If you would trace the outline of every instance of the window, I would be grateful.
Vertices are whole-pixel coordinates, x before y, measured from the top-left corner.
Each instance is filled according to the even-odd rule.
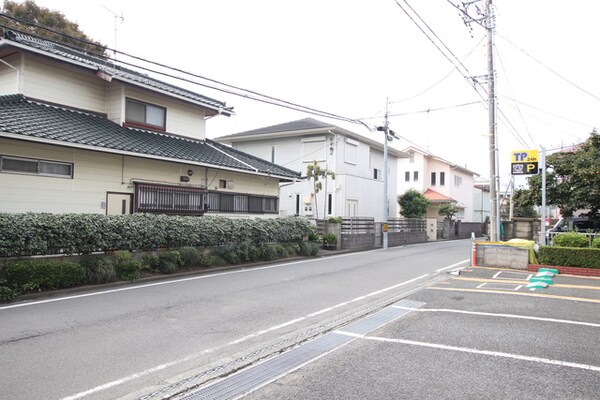
[[[410,181],[410,171],[405,171],[405,181],[408,182]]]
[[[68,163],[60,162],[25,158],[5,156],[0,156],[0,172],[30,174],[35,175],[61,177],[66,178],[73,178],[73,163]]]
[[[204,213],[205,197],[206,192],[205,189],[197,188],[136,183],[135,188],[135,212],[164,213],[182,215],[201,215]]]
[[[373,179],[380,180],[384,179],[383,178],[381,169],[379,169],[375,168],[374,170],[373,168]]]
[[[325,161],[325,152],[326,142],[325,137],[318,137],[314,138],[302,138],[302,160],[305,162],[321,161]]]
[[[276,146],[271,146],[271,162],[274,163],[275,163],[276,157]]]
[[[333,194],[329,193],[328,196],[328,200],[327,213],[328,215],[332,215],[333,209],[332,211],[333,203]]]
[[[419,176],[418,171],[414,171],[413,174],[413,179],[414,181],[418,181],[419,180]]]
[[[462,184],[462,177],[455,175],[454,178],[454,186],[456,187],[460,187]]]
[[[445,184],[445,172],[440,172],[440,183],[439,181],[440,186],[444,186]]]
[[[358,155],[358,146],[359,142],[356,141],[348,138],[345,141],[345,156],[344,154],[345,159],[344,159],[346,163],[357,165]]]
[[[166,130],[166,108],[141,102],[136,100],[128,99],[126,101],[126,124],[137,126],[144,128],[157,128],[161,130]]]
[[[234,187],[234,181],[230,180],[219,180],[218,188],[221,189],[233,189]]]
[[[208,213],[238,213],[261,214],[274,214],[278,212],[278,198],[271,196],[262,196],[239,193],[227,193],[210,191],[207,196]],[[299,199],[297,197],[297,204]]]
[[[436,172],[432,172],[431,175],[431,186],[435,186],[436,184]]]

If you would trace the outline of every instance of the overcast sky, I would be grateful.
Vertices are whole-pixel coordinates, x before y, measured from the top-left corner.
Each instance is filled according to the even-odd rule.
[[[277,98],[352,119],[360,118],[372,126],[383,124],[386,98],[390,99],[390,127],[404,139],[391,144],[400,149],[414,144],[450,161],[465,166],[485,177],[489,175],[488,113],[486,105],[472,85],[419,29],[405,13],[403,7],[417,21],[421,18],[451,51],[484,86],[487,69],[485,30],[476,24],[466,27],[459,13],[447,0],[408,1],[396,0],[215,0],[149,2],[140,0],[104,0],[98,1],[36,0],[37,5],[61,11],[91,37],[111,47],[115,47],[115,20],[117,29],[116,46],[118,50]],[[496,57],[498,103],[500,110],[498,136],[502,186],[510,179],[510,151],[545,147],[550,149],[585,141],[594,126],[600,126],[600,89],[597,17],[600,13],[598,0],[542,1],[495,0],[497,20]],[[207,124],[207,137],[211,138],[308,117],[308,115],[202,87],[179,83],[234,107],[236,116],[212,118]],[[371,132],[363,126],[313,117],[382,140],[382,132]],[[113,13],[124,17],[122,23]],[[417,12],[412,14],[407,3]]]

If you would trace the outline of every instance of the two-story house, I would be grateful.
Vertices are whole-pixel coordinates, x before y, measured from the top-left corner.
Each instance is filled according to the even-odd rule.
[[[333,125],[309,118],[299,120],[220,137],[215,140],[256,156],[281,165],[306,175],[308,165],[312,164],[316,161],[320,167],[335,173],[335,180],[330,177],[321,181],[322,189],[315,194],[311,180],[280,185],[280,214],[285,215],[303,215],[315,218],[327,218],[333,216],[353,216],[374,217],[376,221],[382,221],[384,216],[384,159],[383,132],[375,132],[370,138]],[[388,146],[388,207],[389,217],[397,216],[396,185],[399,158],[408,157],[403,153]]]
[[[279,215],[279,182],[292,182],[300,177],[299,173],[205,138],[207,119],[217,116],[232,116],[233,110],[222,102],[168,83],[99,55],[93,55],[68,46],[8,31],[0,42],[0,212],[66,212],[115,214],[142,212],[193,215],[208,213],[234,215]]]
[[[427,213],[427,218],[444,219],[438,215],[438,208],[443,204],[453,204],[458,210],[455,218],[467,222],[474,222],[474,179],[478,174],[466,168],[455,164],[415,147],[408,147],[402,151],[408,153],[410,158],[399,160],[398,187],[398,194],[401,195],[410,189],[414,189],[422,193],[430,202]]]

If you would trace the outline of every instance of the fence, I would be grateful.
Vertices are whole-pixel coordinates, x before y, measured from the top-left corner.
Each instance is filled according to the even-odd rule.
[[[588,239],[588,246],[592,248],[592,243],[595,238],[599,238],[600,237],[600,233],[577,232],[576,232],[577,233],[584,236]],[[567,233],[573,233],[571,232],[547,232],[546,239],[546,244],[548,245],[552,245],[553,243],[554,238],[559,235]]]

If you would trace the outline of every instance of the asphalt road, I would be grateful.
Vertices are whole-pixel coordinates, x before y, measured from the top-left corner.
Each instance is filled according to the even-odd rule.
[[[256,362],[379,309],[445,277],[441,269],[452,269],[455,264],[465,265],[469,252],[469,241],[454,241],[423,244],[256,267],[208,273],[148,283],[89,289],[75,293],[62,294],[0,306],[0,363],[5,367],[0,375],[1,398],[9,399],[124,399],[159,398],[183,391]]]

